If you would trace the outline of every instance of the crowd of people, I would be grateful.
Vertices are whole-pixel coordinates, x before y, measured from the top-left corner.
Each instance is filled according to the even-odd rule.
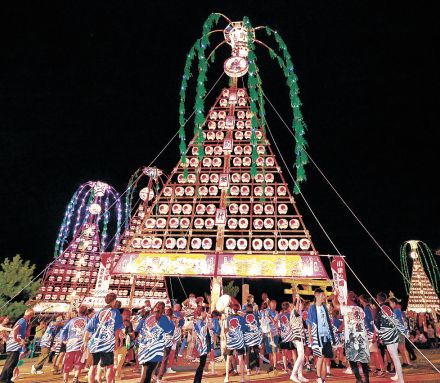
[[[251,294],[243,306],[233,302],[220,311],[211,310],[203,298],[192,294],[181,304],[168,305],[158,301],[152,308],[149,300],[137,314],[122,308],[115,294],[109,293],[105,298],[106,306],[98,311],[81,306],[68,317],[61,315],[50,321],[41,320],[35,330],[33,342],[29,342],[34,313],[30,308],[12,327],[6,318],[0,318],[0,335],[5,344],[7,358],[0,376],[0,383],[10,383],[17,379],[20,363],[33,349],[30,344],[38,344],[40,349],[38,360],[32,365],[31,374],[42,375],[45,363],[52,363],[52,374],[63,374],[63,381],[67,383],[73,372],[73,383],[78,383],[80,375],[87,367],[88,383],[104,382],[111,383],[122,377],[124,364],[133,364],[135,372],[139,371],[141,383],[154,381],[161,383],[164,376],[174,374],[174,367],[181,358],[185,362],[198,363],[194,377],[194,383],[201,383],[203,375],[216,374],[215,362],[225,361],[224,382],[228,383],[231,375],[238,375],[241,383],[252,374],[259,374],[263,363],[267,365],[266,372],[277,371],[288,374],[292,382],[309,382],[303,373],[307,372],[319,383],[325,383],[333,368],[342,368],[346,374],[353,374],[356,383],[369,383],[369,376],[386,377],[400,383],[404,382],[403,369],[411,366],[416,357],[412,344],[423,347],[438,347],[438,326],[431,314],[404,314],[396,297],[378,293],[373,303],[369,296],[349,293],[343,305],[335,296],[330,301],[323,290],[315,289],[313,302],[304,301],[297,293],[291,302],[279,303],[264,293],[259,307]]]

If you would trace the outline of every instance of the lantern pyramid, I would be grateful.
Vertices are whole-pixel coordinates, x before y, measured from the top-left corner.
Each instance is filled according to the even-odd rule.
[[[99,218],[96,214],[88,214],[87,223],[81,225],[67,247],[52,263],[44,275],[42,284],[35,298],[31,303],[36,304],[35,309],[38,313],[65,312],[82,304],[97,308],[105,306],[104,297],[109,292],[115,293],[124,307],[138,308],[143,307],[146,299],[150,299],[153,305],[159,299],[168,301],[168,293],[163,277],[128,277],[124,275],[117,275],[111,276],[109,272],[111,265],[118,257],[113,258],[110,253],[101,253],[100,242],[100,235],[98,222]],[[133,218],[130,224],[132,229],[136,222],[136,218]],[[99,197],[93,200],[96,209]]]
[[[410,289],[407,310],[417,312],[440,311],[440,301],[436,292],[423,267],[419,257],[414,257],[413,263]]]
[[[255,178],[251,176],[252,149],[251,142],[251,123],[252,113],[249,106],[249,97],[246,88],[237,86],[233,85],[223,89],[208,114],[202,130],[204,157],[200,160],[197,134],[189,144],[185,163],[179,161],[153,203],[146,209],[141,205],[133,218],[133,229],[123,235],[120,250],[125,252],[112,272],[143,275],[198,275],[209,274],[217,266],[221,268],[223,276],[245,275],[252,276],[317,276],[327,278],[326,273],[290,191],[270,144],[261,126],[256,130],[258,159],[256,158],[257,171]],[[292,270],[292,265],[279,261],[281,255],[302,258],[296,264],[297,270]],[[222,262],[209,254],[223,254]],[[141,262],[135,258],[140,254],[145,254]],[[202,263],[196,262],[200,257],[208,260]]]
[[[44,276],[42,284],[35,298],[35,310],[38,312],[67,312],[73,300],[81,302],[88,295],[95,286],[97,280],[100,263],[100,244],[98,226],[92,221],[82,225],[70,243],[60,256],[54,260],[53,264],[49,267]]]

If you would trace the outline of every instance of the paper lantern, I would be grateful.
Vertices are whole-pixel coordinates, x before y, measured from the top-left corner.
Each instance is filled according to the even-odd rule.
[[[237,219],[233,218],[229,218],[227,222],[229,228],[233,230],[237,228],[238,223]]]
[[[247,247],[247,239],[243,238],[239,238],[237,241],[237,246],[239,250],[245,250]]]
[[[176,245],[176,239],[171,237],[168,237],[166,240],[165,245],[167,249],[174,249]]]
[[[213,204],[208,204],[206,208],[206,210],[207,214],[211,215],[215,214],[216,208],[217,207]]]
[[[226,247],[228,250],[232,250],[236,248],[236,240],[233,238],[228,238],[226,241]]]
[[[239,206],[239,210],[240,214],[246,215],[247,213],[248,215],[249,209],[249,205],[247,204],[240,204]]]
[[[263,220],[258,218],[253,220],[253,226],[255,229],[260,230],[263,228]]]
[[[255,250],[261,250],[263,245],[263,243],[261,239],[257,238],[256,238],[252,240],[252,248]]]
[[[142,239],[141,244],[142,248],[147,249],[151,247],[152,242],[150,237],[146,237]]]
[[[177,247],[178,249],[182,249],[186,248],[187,241],[186,239],[181,237],[177,239]]]
[[[299,243],[298,239],[294,238],[290,239],[289,240],[289,249],[292,250],[297,250],[299,247]]]
[[[156,222],[156,224],[157,228],[161,228],[160,229],[165,227],[166,225],[166,219],[162,218],[158,218]]]

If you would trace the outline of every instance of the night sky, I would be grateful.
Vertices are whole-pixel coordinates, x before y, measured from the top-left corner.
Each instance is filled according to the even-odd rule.
[[[253,1],[219,2],[213,5],[180,1],[106,2],[34,2],[3,10],[0,74],[0,186],[1,206],[0,257],[9,257],[19,253],[37,264],[40,271],[52,259],[53,247],[66,205],[77,187],[85,181],[98,179],[111,184],[120,192],[124,191],[131,175],[137,168],[150,162],[178,129],[179,88],[186,54],[201,31],[202,24],[211,11],[220,11],[236,21],[248,15],[253,25],[269,25],[280,33],[289,47],[300,86],[310,154],[394,261],[399,265],[399,249],[404,240],[422,239],[434,250],[440,247],[438,175],[439,156],[437,136],[439,101],[439,63],[438,15],[432,2],[405,8],[396,2],[326,1]],[[303,186],[304,194],[335,243],[372,292],[393,290],[398,297],[404,294],[402,278],[344,207],[313,166],[309,164],[306,169],[308,180]],[[291,118],[288,93],[281,70],[262,47],[256,49],[265,92],[288,122]],[[334,249],[319,228],[301,198],[296,201],[320,254],[336,254]],[[294,162],[294,141],[267,105],[269,124],[289,164]],[[169,172],[179,159],[177,139],[154,164]],[[208,73],[208,90],[221,73],[223,60],[230,54],[226,45],[217,55],[217,60]],[[349,286],[363,293],[349,273]],[[212,93],[215,97],[227,83],[225,79]],[[275,48],[275,42],[261,33],[262,39]],[[284,287],[272,282],[271,288],[277,293]],[[199,293],[208,284],[192,285]],[[260,294],[262,286],[250,290]],[[182,282],[190,290],[188,280]]]

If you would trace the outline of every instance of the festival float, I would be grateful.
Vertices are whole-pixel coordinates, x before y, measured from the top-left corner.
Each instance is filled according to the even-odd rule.
[[[68,205],[56,240],[54,254],[55,260],[47,267],[42,284],[36,296],[31,302],[36,312],[44,314],[68,312],[82,304],[97,308],[104,307],[104,296],[110,291],[115,293],[124,306],[143,307],[146,298],[154,302],[160,299],[167,300],[168,296],[165,282],[163,277],[146,277],[135,279],[125,276],[110,276],[108,272],[110,253],[104,251],[108,249],[114,249],[119,245],[121,233],[125,234],[129,230],[127,226],[123,232],[123,218],[130,200],[127,202],[124,210],[119,195],[113,187],[101,181],[90,181],[81,185],[72,197]],[[141,190],[140,195],[144,196],[145,190]],[[128,193],[127,198],[132,194]]]
[[[195,42],[187,56],[180,92],[180,159],[161,189],[148,206],[141,205],[134,214],[129,229],[121,238],[121,244],[113,254],[114,260],[109,270],[112,275],[172,277],[186,276],[212,278],[212,304],[221,294],[221,278],[288,278],[329,280],[322,261],[296,205],[295,199],[286,181],[268,136],[264,105],[265,99],[255,51],[256,44],[262,45],[281,68],[286,78],[292,109],[292,127],[295,139],[294,144],[296,177],[293,193],[300,193],[300,183],[306,179],[304,167],[307,162],[305,133],[306,127],[301,113],[298,84],[289,52],[280,34],[268,27],[253,27],[247,17],[240,21],[233,22],[223,15],[216,13],[210,15],[204,24],[202,37]],[[204,108],[209,62],[215,62],[215,51],[226,43],[231,48],[231,55],[223,64],[224,73],[229,77],[229,84],[221,90],[209,111],[205,113]],[[194,128],[192,139],[187,143],[185,104],[193,62],[197,62],[195,79]],[[210,50],[210,37],[216,33],[222,34],[223,40],[214,48]],[[276,44],[275,50],[261,40],[265,36],[273,38]],[[214,29],[221,20],[227,20],[224,29]]]
[[[440,291],[440,273],[432,253],[428,246],[424,242],[417,240],[405,241],[401,248],[400,256],[406,291],[409,295],[407,311],[419,313],[432,312],[440,312],[440,302],[438,294]],[[410,274],[410,266],[412,262],[412,265]]]
[[[326,287],[331,285],[320,256],[298,210],[294,195],[300,193],[300,184],[307,179],[304,168],[308,161],[305,136],[306,126],[301,111],[297,78],[287,46],[278,32],[266,26],[253,27],[247,16],[241,21],[232,21],[222,14],[212,13],[203,24],[203,34],[194,44],[187,55],[180,91],[179,119],[180,159],[168,177],[157,167],[147,166],[139,168],[131,177],[125,195],[125,203],[110,185],[97,181],[81,185],[68,205],[56,242],[55,259],[47,269],[42,286],[34,301],[37,312],[63,312],[82,304],[102,308],[106,292],[115,292],[124,307],[141,308],[145,301],[169,300],[165,277],[194,277],[211,278],[211,304],[215,304],[222,292],[222,278],[276,278],[293,285],[286,293],[297,291],[312,295],[312,285]],[[255,50],[257,44],[262,46],[281,69],[285,77],[292,110],[292,129],[296,176],[292,191],[284,176],[270,139],[271,134],[265,112],[265,98]],[[226,45],[230,47],[230,57],[223,62],[223,70],[229,79],[216,98],[209,111],[205,113],[206,86],[209,63],[214,63],[217,49]],[[190,119],[186,112],[187,93],[193,66],[197,68],[195,78],[194,125],[192,139],[187,142],[187,125]],[[211,50],[210,39],[215,34],[222,36],[221,41]],[[114,236],[108,241],[108,224],[112,219]],[[220,20],[226,22],[223,29],[216,28]],[[265,39],[271,39],[276,43],[273,49]]]

